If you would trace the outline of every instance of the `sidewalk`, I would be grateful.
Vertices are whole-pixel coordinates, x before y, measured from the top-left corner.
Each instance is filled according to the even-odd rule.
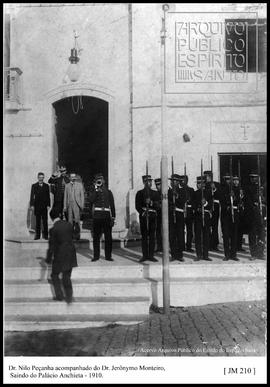
[[[106,327],[32,332],[5,332],[5,356],[264,356],[266,352],[265,345],[266,311],[266,301],[250,301],[182,308],[172,308],[169,316],[163,315],[160,310],[152,310],[147,320],[140,324],[128,325],[110,325]]]

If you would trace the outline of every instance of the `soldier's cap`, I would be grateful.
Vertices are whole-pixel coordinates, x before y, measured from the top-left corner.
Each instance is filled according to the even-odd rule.
[[[172,180],[179,181],[181,180],[181,176],[178,174],[172,174],[170,178],[168,179]]]
[[[202,177],[203,176],[199,176],[196,178],[196,182],[199,183],[203,182],[201,181],[205,182],[205,177],[204,176]]]
[[[207,170],[203,172],[204,175],[208,175],[212,176],[213,174],[211,170]]]
[[[161,178],[157,178],[155,179],[154,180],[155,184],[161,184]]]
[[[143,182],[150,181],[154,180],[153,179],[152,180],[151,175],[143,175],[142,178]]]
[[[259,176],[257,172],[257,171],[252,170],[249,174],[250,177],[258,177]]]
[[[61,172],[65,172],[66,171],[66,167],[64,166],[60,166],[59,171]]]
[[[180,175],[180,179],[181,181],[185,181],[186,180],[188,176],[186,175]]]
[[[234,180],[239,179],[239,176],[235,174],[234,176],[233,174],[233,179],[236,179]]]
[[[224,172],[223,178],[227,179],[230,178],[231,178],[231,177],[230,173],[226,172],[225,174]]]
[[[97,173],[96,175],[95,173],[94,179],[96,180],[100,179],[104,179],[104,177],[102,173]]]

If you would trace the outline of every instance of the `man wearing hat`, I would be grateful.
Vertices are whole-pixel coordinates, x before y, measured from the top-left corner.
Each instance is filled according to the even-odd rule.
[[[104,177],[102,173],[97,173],[94,178],[94,182],[90,190],[89,200],[90,202],[90,207],[92,211],[93,223],[93,240],[94,256],[92,261],[97,261],[100,257],[100,240],[102,233],[104,233],[105,241],[105,260],[109,261],[113,261],[112,254],[112,228],[115,222],[115,207],[113,194],[106,186]]]
[[[212,171],[208,170],[203,172],[204,175],[206,180],[206,189],[207,189],[211,190],[213,203],[212,206],[212,216],[210,224],[210,250],[217,251],[219,251],[218,247],[219,243],[218,227],[220,211],[220,185],[217,181],[213,181],[213,175]]]
[[[152,185],[152,180],[151,175],[143,175],[142,179],[144,186],[144,188],[136,193],[135,202],[135,207],[139,214],[140,227],[142,239],[141,241],[142,249],[142,257],[139,262],[143,262],[147,260],[154,262],[158,261],[154,256],[157,215],[158,202],[159,200],[157,192],[151,189]]]
[[[70,182],[70,180],[66,173],[66,171],[67,171],[65,166],[60,166],[59,171],[59,172],[55,171],[49,179],[48,182],[51,186],[51,191],[54,195],[54,200],[52,209],[55,213],[55,210],[59,215],[61,220],[62,218],[63,220],[64,197],[65,186]],[[67,218],[67,214],[65,214],[66,220]]]
[[[50,212],[51,219],[53,220],[53,226],[50,230],[49,249],[47,254],[46,261],[48,264],[52,263],[52,271],[51,276],[55,294],[54,301],[62,301],[65,299],[67,303],[71,303],[73,300],[73,291],[71,279],[72,269],[78,266],[77,263],[76,250],[73,241],[73,231],[70,223],[60,219],[57,209]],[[62,282],[65,293],[63,294],[61,283],[59,276],[62,272]]]
[[[64,206],[63,210],[66,215],[67,213],[68,221],[73,227],[74,239],[80,240],[80,215],[84,208],[84,203],[85,197],[84,190],[82,182],[78,180],[76,173],[72,172],[70,174],[70,182],[65,185],[64,198]]]
[[[245,208],[244,204],[245,202],[245,194],[243,189],[241,186],[240,182],[240,178],[238,175],[234,175],[233,178],[233,185],[237,191],[238,189],[239,191],[239,222],[238,226],[237,245],[237,251],[242,252],[246,251],[242,248],[243,239],[243,235],[245,232],[246,225]]]
[[[169,239],[171,255],[171,261],[177,260],[183,263],[183,251],[185,250],[184,227],[184,214],[185,198],[185,194],[183,190],[179,188],[179,185],[181,178],[179,174],[172,174],[170,179],[171,181],[171,187],[169,188],[168,195],[169,217]]]
[[[162,252],[162,212],[161,185],[161,178],[157,178],[153,181],[155,181],[155,183],[157,191],[157,199],[158,197],[157,206],[157,213],[156,232],[156,252]]]
[[[211,212],[212,208],[212,194],[210,189],[206,189],[205,177],[198,176],[196,180],[197,184],[197,189],[194,193],[192,206],[194,211],[194,224],[195,238],[196,258],[194,258],[195,261],[204,260],[209,261],[213,261],[208,255],[209,252],[210,236]]]
[[[252,260],[257,258],[262,259],[264,256],[264,245],[265,239],[263,210],[265,205],[263,196],[262,195],[262,187],[259,187],[259,174],[255,171],[251,171],[249,175],[250,180],[250,184],[246,187],[246,196],[247,218],[249,222],[249,245],[251,257]]]
[[[223,261],[227,261],[230,259],[238,262],[237,253],[239,219],[240,193],[240,188],[232,183],[233,177],[229,173],[225,173],[223,177],[223,183],[221,187],[220,201],[221,207],[221,225],[223,238],[224,252],[225,258],[224,256]],[[235,178],[239,178],[236,175]]]
[[[185,197],[184,214],[184,220],[186,228],[186,237],[185,250],[189,252],[193,252],[192,246],[193,232],[193,226],[194,218],[192,206],[192,202],[194,193],[194,189],[188,186],[188,176],[186,175],[181,175],[180,178],[180,191],[182,190],[183,193]]]

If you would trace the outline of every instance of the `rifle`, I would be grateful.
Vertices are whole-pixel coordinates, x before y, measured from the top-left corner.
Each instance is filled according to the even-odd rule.
[[[205,217],[204,206],[204,202],[203,185],[203,162],[201,158],[201,202],[202,218],[202,224],[204,228],[205,224]]]
[[[258,194],[259,208],[261,219],[263,215],[262,212],[262,203],[261,186],[260,169],[260,158],[258,154],[257,158],[257,162],[258,178]]]
[[[214,212],[214,196],[213,181],[213,164],[212,155],[211,158],[211,186],[212,202],[212,212]]]
[[[232,221],[234,224],[234,216],[233,199],[233,193],[232,182],[233,178],[232,173],[232,156],[230,156],[230,201],[231,211]]]
[[[175,190],[175,186],[173,180],[172,181],[172,185],[173,201],[173,222],[176,223],[176,214],[175,207],[176,207],[175,203],[176,197]],[[171,162],[172,176],[174,173],[174,166],[173,157],[172,155]]]
[[[187,218],[187,208],[188,194],[186,180],[187,182],[186,171],[186,163],[184,163],[184,168],[185,184],[185,197],[186,201],[185,199],[184,210],[184,218]]]
[[[146,205],[146,220],[147,234],[148,236],[149,228],[149,204],[147,200]],[[146,186],[146,199],[149,199],[150,198],[149,191],[148,181],[147,179]],[[148,161],[146,161],[146,176],[148,176]]]
[[[243,193],[241,181],[241,173],[240,164],[240,160],[238,160],[238,169],[239,185],[239,210],[244,208],[243,202],[242,198],[243,200]]]

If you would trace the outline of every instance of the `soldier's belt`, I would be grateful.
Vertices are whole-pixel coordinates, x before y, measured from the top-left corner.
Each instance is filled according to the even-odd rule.
[[[218,203],[219,205],[220,201],[216,199],[215,199],[214,198],[214,203]]]
[[[210,214],[211,216],[211,211],[209,210],[204,210],[204,212],[206,212]]]
[[[177,207],[176,206],[175,211],[182,212],[183,214],[184,211],[185,210]]]
[[[110,211],[110,208],[107,208],[95,207],[95,209],[93,210],[98,211]]]
[[[142,209],[145,211],[152,212],[156,213],[156,210],[152,209],[148,209],[144,207]]]
[[[187,205],[187,207],[192,207],[192,205]]]

